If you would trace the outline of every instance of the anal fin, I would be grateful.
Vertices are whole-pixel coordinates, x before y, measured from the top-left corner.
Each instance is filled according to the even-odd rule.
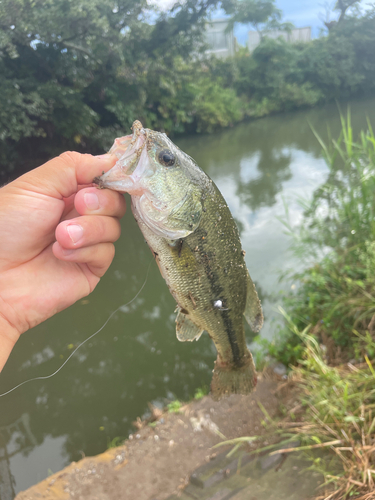
[[[183,313],[179,307],[178,312],[176,319],[176,331],[177,339],[182,342],[189,341],[198,340],[202,334],[204,330],[201,329]]]
[[[248,273],[247,289],[247,293],[246,304],[244,314],[245,318],[249,325],[252,331],[256,333],[259,332],[263,325],[263,321],[264,321],[261,304],[256,290],[253,282]]]

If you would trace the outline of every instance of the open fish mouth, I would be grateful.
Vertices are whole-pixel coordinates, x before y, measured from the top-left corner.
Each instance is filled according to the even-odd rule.
[[[135,172],[140,163],[141,153],[147,154],[147,148],[143,147],[146,145],[147,135],[145,130],[140,122],[137,119],[132,125],[133,134],[116,139],[108,154],[116,156],[118,160],[114,167],[106,173],[99,177],[95,177],[93,181],[100,189],[107,188],[121,192],[127,192],[134,195],[137,189],[137,184],[144,170]]]

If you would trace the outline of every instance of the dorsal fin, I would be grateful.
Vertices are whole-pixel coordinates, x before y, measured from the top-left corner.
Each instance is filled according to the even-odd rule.
[[[204,331],[197,326],[181,311],[180,307],[178,307],[178,313],[176,319],[176,333],[178,341],[189,341],[198,340]]]

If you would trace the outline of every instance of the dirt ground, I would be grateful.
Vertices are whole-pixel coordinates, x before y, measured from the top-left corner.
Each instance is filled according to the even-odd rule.
[[[252,436],[264,433],[262,422],[265,418],[258,403],[260,402],[272,418],[277,414],[279,407],[278,381],[273,377],[263,375],[254,393],[249,396],[241,396],[233,395],[216,403],[208,396],[188,404],[177,413],[162,413],[152,426],[146,424],[143,428],[135,431],[132,437],[121,446],[108,450],[104,453],[93,457],[87,457],[78,462],[74,462],[66,468],[27,490],[18,494],[16,500],[64,499],[97,500],[164,500],[169,496],[182,490],[187,483],[192,472],[199,466],[210,460],[224,448],[214,449],[211,447],[223,440],[219,433],[229,439],[242,436]],[[297,405],[298,401],[289,400],[290,406]]]

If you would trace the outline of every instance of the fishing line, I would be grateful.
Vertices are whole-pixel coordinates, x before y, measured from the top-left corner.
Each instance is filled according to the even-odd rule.
[[[40,380],[45,380],[50,378],[57,374],[67,363],[78,350],[79,348],[103,330],[113,316],[121,309],[128,306],[135,301],[142,291],[147,281],[152,261],[151,260],[147,270],[146,276],[144,281],[140,289],[134,297],[128,303],[121,305],[115,310],[113,311],[102,326],[94,333],[77,346],[74,350],[57,370],[51,374],[46,376],[41,376],[29,379],[20,383],[13,388],[2,394],[0,394],[0,398],[1,397],[5,396],[12,392],[18,388],[30,382]]]

